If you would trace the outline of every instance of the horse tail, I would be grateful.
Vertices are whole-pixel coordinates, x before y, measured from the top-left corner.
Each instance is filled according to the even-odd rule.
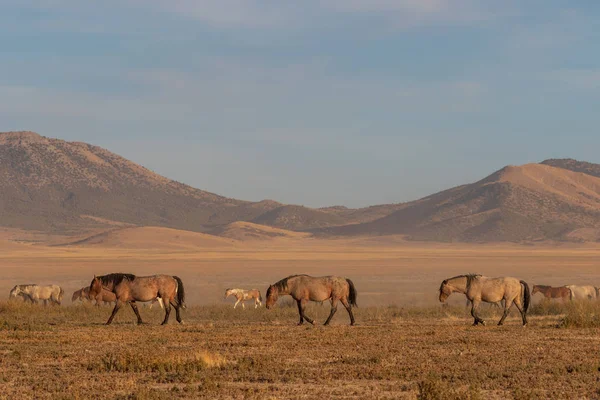
[[[523,298],[524,302],[523,307],[523,312],[526,313],[530,305],[531,297],[529,286],[526,281],[520,280],[521,285],[524,287],[524,291]]]
[[[184,305],[185,299],[185,293],[183,283],[181,279],[177,276],[173,276],[173,277],[177,282],[177,301],[179,305],[183,308],[186,308],[185,303]]]
[[[262,295],[259,289],[258,291],[257,289],[259,297],[259,301],[262,303],[263,300]]]
[[[352,306],[358,307],[357,302],[357,291],[353,283],[350,279],[346,278],[346,280],[349,286],[349,301]]]

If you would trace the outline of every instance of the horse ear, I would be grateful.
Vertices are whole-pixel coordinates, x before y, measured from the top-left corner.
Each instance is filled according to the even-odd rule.
[[[448,280],[445,280],[441,283],[444,285],[446,285],[448,282]]]

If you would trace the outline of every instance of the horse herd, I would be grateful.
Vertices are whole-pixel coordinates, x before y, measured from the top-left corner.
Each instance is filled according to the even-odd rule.
[[[478,309],[481,302],[503,304],[504,311],[498,325],[502,325],[513,303],[521,314],[523,325],[527,325],[527,313],[533,293],[542,293],[545,297],[566,300],[600,298],[600,288],[592,286],[580,286],[570,285],[559,287],[553,287],[542,285],[534,285],[531,293],[528,285],[525,281],[510,277],[492,278],[476,274],[465,274],[443,280],[439,289],[439,301],[444,303],[452,293],[463,293],[471,305],[471,314],[474,319],[473,325],[485,325],[485,321],[479,316]],[[158,302],[165,312],[163,325],[168,323],[171,307],[175,308],[177,322],[183,323],[180,310],[185,308],[185,292],[182,280],[178,277],[168,275],[138,276],[126,273],[112,273],[94,277],[89,286],[84,287],[73,293],[72,301],[83,300],[96,301],[96,305],[114,303],[114,308],[106,324],[110,325],[116,314],[123,305],[129,304],[136,315],[138,325],[143,323],[136,302]],[[351,325],[356,324],[352,308],[357,306],[357,291],[353,282],[347,278],[335,276],[314,277],[306,275],[291,275],[269,286],[266,293],[266,308],[271,309],[281,295],[290,295],[297,303],[299,318],[298,326],[305,322],[312,324],[316,323],[305,312],[308,301],[321,302],[329,300],[331,304],[330,313],[324,325],[328,325],[336,312],[338,303],[342,304],[348,313]],[[15,286],[10,292],[9,299],[20,297],[35,304],[41,302],[60,305],[65,291],[57,285],[42,286],[33,284]],[[226,289],[225,298],[233,295],[236,299],[235,307],[241,302],[244,309],[244,301],[254,300],[256,308],[263,305],[260,290]]]

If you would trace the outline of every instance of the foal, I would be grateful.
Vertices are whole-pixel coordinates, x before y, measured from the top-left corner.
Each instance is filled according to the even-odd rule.
[[[225,294],[225,300],[232,294],[237,300],[234,306],[234,310],[240,301],[244,310],[245,308],[244,302],[246,301],[254,299],[255,305],[255,310],[259,305],[262,306],[262,297],[260,291],[257,289],[245,290],[236,288],[232,289],[226,289]]]

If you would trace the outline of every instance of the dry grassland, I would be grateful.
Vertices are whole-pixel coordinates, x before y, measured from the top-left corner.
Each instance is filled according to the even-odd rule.
[[[463,299],[454,294],[453,305],[444,309],[437,303],[436,292],[443,278],[470,271],[493,276],[512,275],[537,284],[593,283],[600,287],[599,248],[450,245],[383,243],[372,241],[302,241],[232,244],[216,248],[164,246],[146,249],[122,247],[47,247],[4,243],[0,255],[0,294],[19,283],[58,283],[68,291],[63,306],[46,308],[11,302],[0,302],[0,398],[111,398],[136,399],[191,398],[462,398],[600,398],[600,337],[598,304],[562,306],[544,304],[533,306],[529,327],[521,328],[515,310],[504,326],[471,327]],[[233,309],[221,299],[226,286],[256,287],[264,291],[268,284],[293,273],[336,274],[352,277],[359,291],[356,327],[349,327],[347,313],[341,308],[330,326],[295,326],[298,311],[282,298],[276,310]],[[162,316],[161,310],[141,308],[142,315],[148,324],[136,327],[132,310],[123,308],[112,326],[103,326],[111,309],[69,304],[72,291],[89,283],[93,275],[118,271],[140,274],[167,273],[180,276],[186,285],[188,308],[183,314],[186,325],[159,326]],[[330,306],[310,305],[309,314],[324,322]],[[496,309],[485,309],[490,323],[500,318]]]

